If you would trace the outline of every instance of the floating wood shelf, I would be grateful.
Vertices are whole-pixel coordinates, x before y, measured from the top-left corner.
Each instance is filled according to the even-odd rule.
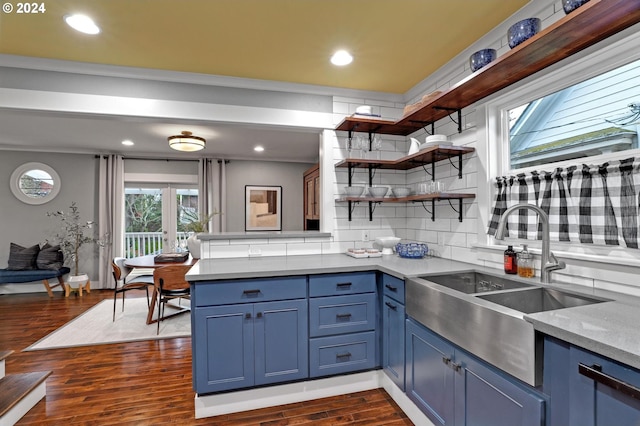
[[[475,148],[457,146],[437,145],[422,150],[417,153],[394,160],[354,159],[350,158],[343,160],[335,165],[339,168],[365,168],[384,169],[407,170],[427,164],[433,164],[439,161],[456,157],[460,159],[462,155],[469,153],[474,152]]]
[[[491,63],[467,77],[418,110],[395,121],[373,119],[355,116],[346,117],[335,130],[400,135],[406,136],[449,115],[454,111],[458,111],[535,73],[640,22],[640,0],[591,0],[518,46],[504,54]]]

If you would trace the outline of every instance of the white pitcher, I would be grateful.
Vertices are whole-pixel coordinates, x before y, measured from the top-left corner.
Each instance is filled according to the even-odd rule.
[[[420,142],[420,141],[414,138],[410,138],[411,142],[410,148],[408,152],[408,155],[411,155],[416,153],[419,152]]]

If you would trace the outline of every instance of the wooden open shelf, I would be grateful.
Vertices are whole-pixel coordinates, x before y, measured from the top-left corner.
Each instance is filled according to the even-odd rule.
[[[434,193],[430,194],[421,194],[404,197],[394,198],[396,197],[367,197],[363,196],[357,197],[345,197],[336,199],[336,202],[370,202],[398,203],[407,202],[415,202],[436,200],[434,201],[453,199],[464,199],[475,198],[475,194],[463,193]]]
[[[452,166],[458,170],[458,177],[462,178],[462,155],[476,151],[472,148],[447,145],[434,145],[417,153],[394,160],[350,159],[343,160],[336,164],[335,168],[348,168],[348,184],[351,185],[353,173],[356,168],[368,169],[369,185],[372,185],[374,170],[381,169],[408,170],[417,167],[431,164],[430,176],[435,180],[435,163],[441,160],[457,158],[457,165],[451,162]],[[352,221],[352,212],[355,205],[361,202],[368,202],[369,208],[369,220],[372,220],[375,207],[378,203],[419,202],[431,215],[432,220],[435,220],[435,201],[448,200],[451,207],[455,209],[450,200],[459,200],[457,211],[459,215],[459,220],[462,221],[462,200],[468,198],[475,198],[475,194],[461,193],[434,193],[432,194],[422,194],[399,198],[391,197],[345,197],[336,199],[336,202],[347,202],[349,210],[349,221]],[[426,201],[432,203],[430,212],[425,205]]]
[[[462,155],[469,153],[474,152],[474,148],[445,145],[438,145],[421,150],[417,153],[394,160],[353,159],[349,158],[338,162],[334,167],[341,168],[365,168],[384,169],[407,170],[427,164],[432,164],[442,160],[449,159],[455,157],[461,158]]]
[[[406,136],[486,97],[541,70],[605,39],[635,24],[640,22],[640,0],[591,0],[518,46],[504,54],[491,63],[467,77],[418,110],[395,121],[373,119],[354,116],[347,117],[337,126],[335,130],[400,135]]]

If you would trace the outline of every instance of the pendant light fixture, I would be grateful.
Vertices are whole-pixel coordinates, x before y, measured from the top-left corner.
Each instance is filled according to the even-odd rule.
[[[206,143],[205,139],[194,135],[188,131],[182,131],[180,135],[176,135],[168,137],[169,146],[175,150],[186,152],[192,152],[200,150],[204,148]]]

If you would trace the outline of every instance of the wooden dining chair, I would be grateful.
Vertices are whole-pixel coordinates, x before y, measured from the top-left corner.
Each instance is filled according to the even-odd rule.
[[[180,265],[170,265],[156,268],[153,275],[155,287],[157,294],[158,305],[157,328],[157,334],[159,334],[160,322],[166,318],[164,315],[164,309],[167,303],[174,299],[190,299],[190,285],[185,279],[185,275],[192,266],[179,264]],[[186,308],[180,313],[189,311]]]
[[[147,297],[147,305],[150,306],[149,293],[149,287],[154,285],[153,275],[144,275],[132,274],[132,268],[127,267],[125,264],[126,259],[123,257],[115,257],[112,262],[113,275],[115,280],[114,295],[113,322],[115,320],[116,302],[118,294],[122,293],[122,311],[124,311],[124,307],[125,293],[130,290],[141,289],[145,289]]]

